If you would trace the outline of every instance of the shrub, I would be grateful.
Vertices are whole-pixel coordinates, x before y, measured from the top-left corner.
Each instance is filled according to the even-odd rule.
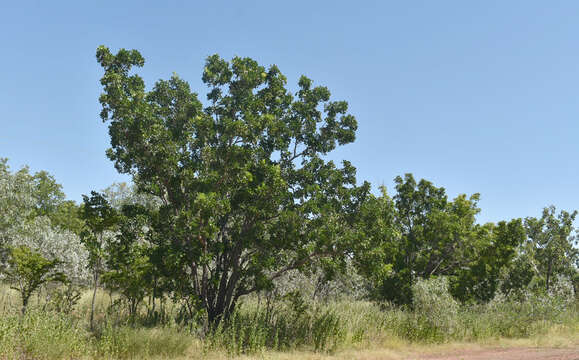
[[[457,326],[457,318],[459,311],[459,305],[449,292],[448,278],[442,277],[425,280],[419,279],[412,285],[413,303],[414,314],[410,317],[413,321],[407,324],[407,337],[412,340],[443,341],[453,336]]]

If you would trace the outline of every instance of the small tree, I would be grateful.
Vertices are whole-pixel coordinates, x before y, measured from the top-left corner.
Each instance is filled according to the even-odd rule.
[[[152,285],[151,276],[150,277],[152,267],[148,257],[144,255],[139,247],[134,247],[130,249],[124,249],[121,256],[117,258],[118,267],[103,274],[102,278],[104,283],[111,289],[118,290],[128,303],[129,314],[131,317],[135,316],[139,305],[150,290]]]
[[[118,232],[113,240],[108,245],[106,260],[109,270],[103,274],[102,279],[109,289],[118,290],[128,303],[130,317],[135,316],[139,305],[145,296],[150,293],[154,286],[153,273],[154,269],[148,255],[149,251],[148,242],[144,239],[147,235],[147,211],[142,205],[124,205],[122,214],[119,218]]]
[[[81,234],[81,239],[89,253],[89,266],[93,274],[93,294],[91,304],[90,327],[93,328],[94,311],[96,295],[100,276],[103,271],[103,261],[104,257],[106,233],[113,230],[116,226],[118,219],[117,212],[113,209],[102,195],[96,192],[92,191],[90,197],[83,195],[83,200],[82,217],[85,222],[85,229]]]
[[[8,267],[5,271],[8,281],[12,284],[11,288],[18,291],[21,297],[22,303],[22,314],[25,314],[30,297],[42,284],[53,281],[62,282],[66,282],[66,276],[61,272],[56,271],[57,266],[61,263],[58,259],[50,260],[46,259],[39,253],[26,246],[16,246],[9,249]]]
[[[530,247],[528,247],[534,258],[534,269],[536,274],[545,285],[545,289],[548,293],[554,278],[558,275],[563,275],[569,278],[573,278],[577,270],[577,263],[579,260],[579,251],[576,246],[577,244],[575,236],[573,236],[574,229],[573,224],[578,213],[577,211],[569,212],[562,210],[557,215],[555,206],[544,208],[541,218],[526,218],[525,223]]]

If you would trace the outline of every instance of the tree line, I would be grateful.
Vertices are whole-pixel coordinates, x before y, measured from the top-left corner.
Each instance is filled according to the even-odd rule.
[[[348,161],[336,164],[325,156],[337,147],[354,142],[357,123],[346,102],[331,100],[330,91],[302,75],[296,92],[288,91],[286,78],[275,65],[265,68],[252,59],[236,57],[229,62],[216,55],[207,58],[202,78],[209,91],[203,102],[178,75],[156,82],[149,91],[135,69],[145,64],[139,51],[120,49],[115,55],[103,45],[97,49],[97,61],[103,69],[100,118],[108,125],[111,145],[106,154],[120,173],[132,175],[133,187],[118,186],[85,195],[81,205],[65,200],[61,187],[46,171],[33,174],[26,168],[11,173],[5,159],[0,164],[0,236],[2,252],[2,274],[21,294],[24,312],[30,295],[42,285],[59,280],[71,288],[78,286],[104,287],[121,295],[132,315],[148,297],[152,313],[157,300],[169,298],[182,304],[184,322],[204,317],[213,326],[231,314],[242,296],[272,290],[280,278],[292,271],[320,271],[326,280],[351,268],[364,278],[368,298],[412,306],[412,285],[419,279],[447,276],[452,295],[462,302],[487,302],[499,292],[515,297],[526,291],[547,292],[559,281],[578,283],[578,254],[573,223],[578,212],[559,211],[547,206],[540,216],[483,224],[477,223],[479,194],[461,195],[449,200],[445,190],[426,180],[417,181],[410,173],[396,179],[392,197],[382,187],[378,195],[372,193],[369,182],[357,183],[355,167]]]

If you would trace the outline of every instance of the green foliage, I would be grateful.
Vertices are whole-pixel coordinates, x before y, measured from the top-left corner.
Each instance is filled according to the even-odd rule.
[[[330,91],[324,87],[313,87],[310,79],[301,76],[295,96],[286,89],[286,79],[275,65],[266,69],[251,59],[235,57],[229,63],[215,54],[207,59],[202,80],[208,87],[208,106],[204,107],[187,83],[175,75],[169,80],[160,80],[148,92],[141,77],[132,72],[133,67],[143,67],[144,59],[137,51],[121,49],[115,55],[102,45],[97,51],[97,61],[104,68],[101,118],[109,124],[111,147],[107,153],[119,172],[131,174],[139,192],[154,195],[162,204],[151,218],[153,261],[162,274],[171,274],[165,282],[171,292],[192,303],[200,302],[212,323],[232,312],[239,297],[271,286],[274,279],[293,269],[302,269],[320,258],[334,257],[341,263],[349,245],[345,234],[370,186],[356,187],[355,168],[346,160],[341,169],[323,157],[337,147],[354,141],[357,122],[347,111],[347,102],[330,100]]]
[[[70,231],[79,236],[82,232],[84,228],[84,222],[81,216],[81,208],[75,202],[70,200],[67,200],[60,203],[49,216],[53,225],[54,226],[61,229]]]
[[[502,271],[508,268],[516,255],[517,248],[522,244],[525,239],[525,233],[524,228],[520,219],[516,219],[509,222],[501,221],[496,225],[490,223],[478,228],[478,236],[481,240],[476,256],[472,258],[466,267],[460,270],[453,281],[452,290],[453,294],[459,299],[463,301],[473,300],[482,301],[488,301],[493,298],[498,287]]]
[[[7,266],[8,247],[26,246],[50,260],[61,260],[57,270],[66,273],[70,280],[79,283],[85,280],[85,269],[86,255],[77,235],[71,231],[78,231],[82,223],[76,211],[77,207],[73,202],[65,201],[60,185],[56,183],[53,177],[47,173],[42,171],[32,175],[26,166],[15,172],[11,172],[5,159],[0,159],[0,266]]]
[[[439,277],[426,280],[419,280],[412,286],[413,296],[413,307],[416,312],[423,315],[428,316],[433,325],[446,327],[445,331],[449,331],[452,322],[457,315],[459,309],[459,305],[449,292],[449,285],[447,277]]]
[[[130,315],[135,315],[139,304],[150,291],[152,283],[152,266],[147,255],[143,249],[136,246],[119,249],[116,244],[111,246],[111,253],[110,258],[113,259],[109,263],[110,270],[103,274],[102,279],[103,283],[112,290],[118,291],[128,303],[129,311]]]
[[[112,237],[111,232],[115,230],[119,220],[118,212],[112,208],[104,196],[96,192],[92,191],[90,197],[83,195],[83,205],[81,215],[85,223],[85,228],[81,234],[81,241],[88,251],[89,257],[89,265],[93,274],[93,297],[91,307],[90,325],[93,329],[94,307],[95,298],[100,276],[104,270],[104,266],[105,248],[107,240]]]
[[[45,258],[39,253],[25,246],[18,246],[9,248],[8,268],[4,272],[8,281],[12,284],[11,288],[19,292],[22,303],[22,313],[25,313],[31,295],[42,285],[51,281],[62,282],[66,282],[66,276],[62,273],[56,271],[56,267],[61,263],[57,260],[49,260]]]
[[[355,169],[347,160],[339,167],[326,156],[337,147],[354,141],[357,124],[344,101],[330,101],[330,92],[302,75],[295,94],[287,89],[286,79],[275,65],[266,68],[249,58],[234,58],[228,62],[216,55],[207,58],[202,77],[208,91],[205,104],[180,77],[157,81],[149,91],[134,68],[145,65],[139,51],[120,49],[115,55],[102,45],[97,50],[97,60],[104,70],[101,119],[109,125],[111,148],[106,152],[119,172],[132,175],[134,186],[121,183],[84,197],[82,206],[66,200],[60,184],[44,170],[32,175],[26,167],[11,173],[6,159],[0,159],[0,266],[7,279],[20,296],[23,315],[0,317],[0,357],[5,358],[126,358],[182,356],[194,342],[206,351],[225,351],[230,355],[275,350],[333,351],[346,344],[368,343],[387,336],[412,342],[439,342],[539,335],[558,325],[576,329],[577,313],[575,298],[579,282],[579,253],[573,226],[577,213],[545,208],[541,217],[477,225],[479,194],[448,199],[445,189],[423,179],[417,182],[411,174],[395,177],[395,193],[391,198],[383,186],[379,196],[370,195],[370,184],[356,185]],[[86,269],[92,270],[93,286],[88,332],[80,289],[88,283]],[[37,297],[43,311],[26,311],[31,295],[44,289],[47,298]],[[96,307],[98,288],[109,290],[107,303]],[[343,302],[364,294],[380,303]],[[51,282],[62,282],[65,286],[47,286]]]
[[[541,280],[544,284],[546,291],[549,291],[551,285],[554,279],[559,275],[563,275],[569,278],[573,278],[577,272],[577,267],[579,264],[579,249],[576,248],[577,243],[576,238],[573,234],[573,223],[577,215],[577,211],[571,212],[561,211],[557,215],[554,205],[544,209],[541,218],[526,218],[525,222],[528,238],[528,243],[525,249],[530,256],[528,258],[532,265],[533,274]]]
[[[6,159],[0,158],[0,207],[3,211],[0,211],[0,246],[11,245],[14,238],[23,232],[23,225],[33,218],[35,213],[35,203],[33,194],[32,176],[28,173],[28,168],[24,168],[16,172],[11,173]]]
[[[313,301],[325,303],[333,301],[367,298],[368,293],[368,282],[358,273],[352,261],[347,261],[345,268],[329,274],[319,267],[307,272],[294,270],[286,273],[275,280],[273,289],[260,292],[258,298],[268,298],[278,296],[283,296],[292,292],[298,291],[305,297]]]
[[[56,211],[60,204],[64,202],[65,196],[62,190],[62,186],[56,182],[55,178],[45,171],[41,171],[34,174],[31,179],[32,183],[32,194],[35,200],[37,215],[43,215],[48,216]]]
[[[106,232],[114,230],[119,220],[118,212],[112,208],[104,196],[96,192],[92,191],[90,197],[83,195],[83,203],[81,215],[85,223],[85,229],[81,235],[83,242],[88,249],[91,255],[91,266],[95,266],[96,262],[103,257],[104,245],[104,237]]]
[[[477,206],[479,195],[475,194],[468,198],[464,195],[460,195],[452,202],[448,201],[444,188],[437,188],[430,181],[422,180],[417,183],[411,174],[406,174],[403,180],[400,176],[395,179],[397,192],[394,198],[396,209],[396,223],[401,232],[400,244],[392,261],[394,265],[394,275],[385,281],[387,290],[399,287],[399,294],[388,292],[385,298],[401,303],[409,303],[411,299],[411,288],[415,278],[425,278],[438,275],[452,275],[472,259],[473,251],[478,247],[475,229],[475,216],[480,210]]]
[[[356,225],[356,236],[357,240],[354,244],[353,252],[354,258],[354,263],[357,270],[363,277],[369,281],[372,287],[371,292],[375,297],[381,297],[378,289],[383,286],[384,280],[392,276],[393,264],[392,260],[396,253],[399,245],[400,232],[396,224],[396,212],[394,202],[388,195],[385,187],[380,188],[382,194],[380,197],[370,196],[361,207],[359,220]]]
[[[475,194],[470,197],[461,194],[452,201],[448,200],[444,188],[435,187],[430,181],[422,180],[417,183],[411,174],[406,174],[404,178],[396,177],[396,195],[391,199],[383,187],[381,197],[368,199],[362,207],[360,218],[357,224],[357,240],[354,255],[358,269],[372,284],[372,294],[376,298],[394,302],[398,304],[412,304],[412,286],[419,279],[427,279],[433,276],[458,276],[479,257],[482,249],[493,240],[485,236],[486,230],[475,223],[475,218],[479,211],[477,204],[480,195]]]
[[[89,266],[92,268],[96,283],[100,274],[103,270],[103,260],[105,256],[105,251],[106,241],[113,235],[109,234],[115,229],[119,220],[118,213],[109,204],[102,194],[92,191],[90,197],[83,195],[83,203],[81,215],[85,223],[85,227],[81,234],[81,239],[89,254]]]
[[[4,210],[0,216],[0,234],[8,228],[24,223],[36,217],[46,216],[51,220],[53,226],[78,233],[82,225],[75,202],[66,201],[61,185],[57,183],[54,177],[45,171],[40,171],[32,175],[27,166],[11,174],[8,164],[8,160],[0,157],[0,207]]]
[[[102,194],[110,205],[112,207],[118,212],[122,212],[124,206],[140,206],[145,209],[152,210],[158,209],[161,203],[160,199],[151,194],[143,193],[138,193],[136,188],[134,185],[123,182],[121,183],[114,183],[102,191]]]

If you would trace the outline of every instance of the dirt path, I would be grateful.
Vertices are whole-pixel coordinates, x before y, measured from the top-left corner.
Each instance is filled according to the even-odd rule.
[[[456,351],[449,353],[433,355],[425,355],[417,359],[423,360],[508,360],[579,360],[579,348],[571,349],[533,348],[508,348],[504,349],[487,349],[471,351]]]

